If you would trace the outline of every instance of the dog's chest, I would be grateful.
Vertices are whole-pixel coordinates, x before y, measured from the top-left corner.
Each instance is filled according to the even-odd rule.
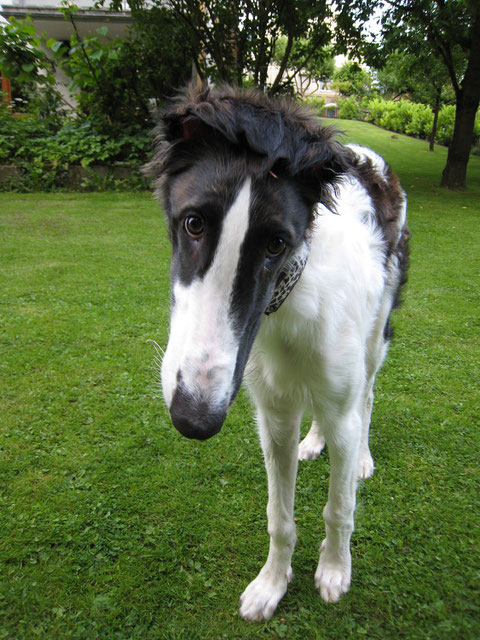
[[[246,380],[248,385],[261,386],[268,390],[288,395],[309,394],[311,390],[317,387],[323,377],[322,354],[315,346],[309,326],[295,327],[290,326],[289,332],[282,322],[272,322],[268,319],[263,323],[252,349],[246,371]]]

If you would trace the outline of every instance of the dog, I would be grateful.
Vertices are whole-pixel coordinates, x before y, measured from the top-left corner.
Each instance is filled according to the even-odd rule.
[[[219,432],[244,377],[254,402],[268,479],[268,530],[271,544],[265,565],[240,598],[240,614],[249,621],[269,620],[286,591],[292,575],[291,560],[296,538],[293,514],[297,459],[315,459],[327,444],[331,465],[328,499],[323,512],[326,531],[314,580],[323,600],[335,603],[349,588],[351,580],[350,540],[354,525],[356,479],[370,477],[375,469],[368,444],[375,376],[384,359],[391,338],[390,313],[398,305],[400,288],[405,283],[409,257],[406,197],[394,173],[382,158],[367,148],[341,145],[332,129],[323,127],[316,115],[292,100],[267,98],[259,91],[189,86],[162,116],[156,137],[156,150],[148,169],[167,215],[172,248],[171,271],[171,320],[169,338],[161,367],[163,394],[175,427],[186,437],[205,440]],[[308,436],[299,444],[300,422],[305,411],[314,418]]]

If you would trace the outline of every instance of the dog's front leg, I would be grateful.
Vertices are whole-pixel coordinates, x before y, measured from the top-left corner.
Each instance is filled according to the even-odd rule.
[[[296,474],[297,470],[299,427],[302,412],[289,410],[259,410],[258,416],[261,442],[267,471],[269,496],[267,509],[268,527],[270,538],[270,546],[267,561],[257,577],[247,588],[240,598],[241,607],[240,612],[245,619],[253,621],[267,620],[272,616],[279,602],[285,593],[292,575],[291,566],[291,559],[296,540],[295,524],[293,516]]]
[[[326,530],[326,537],[322,545],[319,563],[315,576],[315,583],[323,599],[327,602],[337,602],[342,595],[349,590],[351,578],[351,563],[350,540],[354,525],[354,514],[358,459],[362,426],[358,413],[353,412],[331,428],[326,430],[326,438],[331,465],[328,502],[323,512]]]

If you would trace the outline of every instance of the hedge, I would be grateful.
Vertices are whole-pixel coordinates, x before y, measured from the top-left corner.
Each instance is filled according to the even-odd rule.
[[[339,114],[341,118],[367,121],[391,131],[404,134],[423,139],[427,139],[431,136],[434,118],[433,112],[428,105],[411,102],[407,100],[389,101],[379,98],[368,99],[358,102],[354,97],[339,100]],[[455,116],[455,105],[443,105],[439,112],[435,142],[449,146],[453,135]],[[474,131],[474,137],[477,141],[480,136],[480,111],[477,115]]]

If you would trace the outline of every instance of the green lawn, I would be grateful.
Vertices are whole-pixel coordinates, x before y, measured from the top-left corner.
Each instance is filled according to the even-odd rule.
[[[468,192],[450,192],[437,187],[447,152],[443,148],[429,154],[426,143],[398,136],[363,123],[342,122],[349,137],[382,152],[400,175],[409,197],[409,216],[413,234],[411,273],[403,307],[395,316],[396,337],[378,383],[370,443],[378,471],[360,486],[353,546],[353,585],[339,605],[326,605],[314,590],[313,579],[323,528],[321,511],[327,496],[328,458],[300,465],[296,509],[298,540],[293,566],[295,577],[273,620],[264,624],[247,624],[237,614],[237,597],[262,566],[268,547],[265,516],[266,482],[250,406],[241,392],[220,435],[204,444],[185,440],[171,426],[159,393],[152,340],[165,345],[168,319],[168,242],[163,218],[149,194],[0,194],[0,638],[154,639],[227,638],[348,639],[478,639],[480,635],[479,361],[480,189],[480,158],[471,158]]]

